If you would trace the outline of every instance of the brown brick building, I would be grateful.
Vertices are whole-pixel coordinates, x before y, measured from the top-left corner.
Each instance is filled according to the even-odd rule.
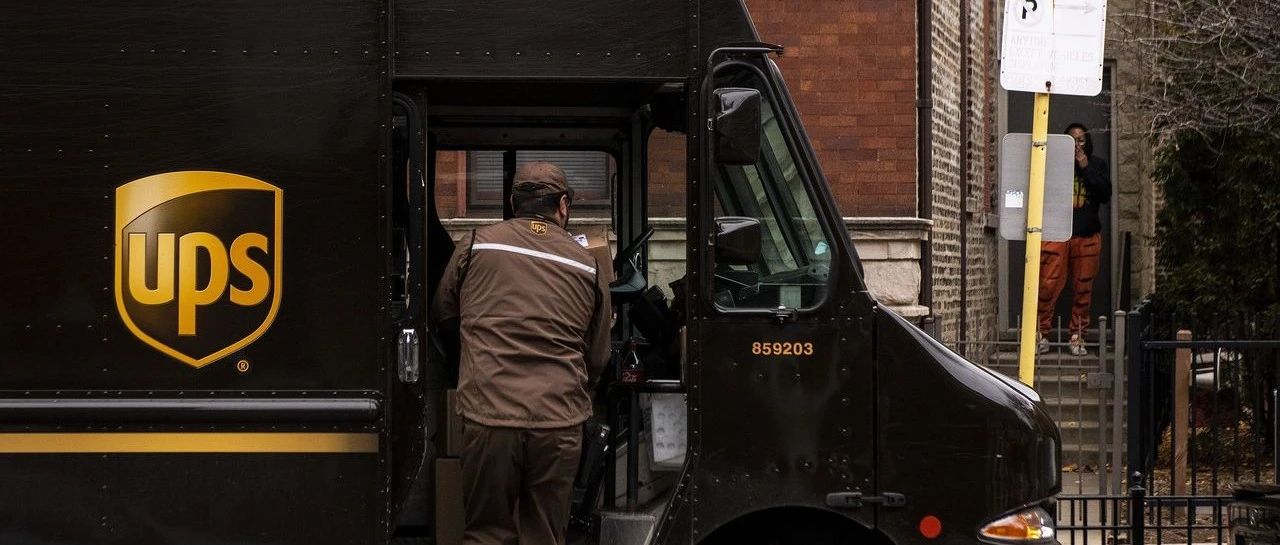
[[[857,217],[911,217],[916,215],[916,34],[914,9],[902,9],[902,3],[776,0],[747,1],[762,39],[785,46],[787,51],[778,62],[788,82],[821,164],[845,215]]]

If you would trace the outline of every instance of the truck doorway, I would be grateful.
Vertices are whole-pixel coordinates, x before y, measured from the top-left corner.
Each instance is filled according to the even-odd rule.
[[[684,309],[669,284],[678,280],[664,273],[662,289],[649,282],[651,241],[643,236],[649,229],[647,147],[650,133],[663,122],[667,132],[683,130],[659,118],[682,119],[684,87],[680,82],[559,82],[479,83],[462,81],[399,82],[402,91],[432,105],[425,117],[431,212],[426,224],[446,234],[450,244],[437,244],[433,235],[427,251],[428,271],[448,263],[455,242],[475,229],[513,217],[509,205],[514,171],[528,161],[547,161],[562,167],[575,194],[568,231],[586,236],[589,250],[603,244],[612,254],[604,259],[619,273],[613,290],[615,364],[606,370],[595,395],[595,421],[613,420],[610,459],[595,458],[595,500],[574,512],[577,524],[595,524],[597,509],[630,502],[660,506],[673,489],[681,464],[652,459],[653,441],[640,414],[652,405],[650,396],[631,404],[630,391],[611,388],[622,374],[615,362],[624,358],[633,338],[649,379],[679,379],[681,340],[675,309]],[[437,540],[448,543],[449,516],[460,525],[461,488],[445,489],[461,453],[449,431],[459,423],[448,400],[454,379],[445,371],[442,380],[428,384],[442,400],[429,407],[440,427],[434,441],[435,459],[434,511]],[[679,240],[666,243],[679,254],[682,269],[685,249],[682,224]],[[457,368],[456,355],[443,357],[440,368]],[[682,145],[673,151],[682,167],[687,150]],[[628,469],[635,469],[635,478],[627,479]],[[683,171],[676,183],[684,184]]]

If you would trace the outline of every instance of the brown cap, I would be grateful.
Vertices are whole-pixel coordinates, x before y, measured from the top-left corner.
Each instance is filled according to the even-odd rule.
[[[554,164],[547,162],[537,161],[522,164],[517,169],[514,175],[512,188],[513,192],[531,196],[539,196],[568,193],[572,199],[572,192],[567,183],[567,179],[563,170]]]

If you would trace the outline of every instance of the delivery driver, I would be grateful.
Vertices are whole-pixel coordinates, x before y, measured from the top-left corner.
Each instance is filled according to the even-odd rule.
[[[459,326],[461,350],[457,406],[463,421],[462,465],[466,524],[464,545],[563,545],[569,515],[571,490],[580,456],[582,423],[590,416],[592,402],[588,393],[608,360],[611,313],[606,281],[599,278],[597,265],[590,253],[565,230],[573,194],[561,169],[551,163],[538,162],[521,165],[514,175],[511,201],[516,218],[476,230],[459,243],[438,288],[434,315],[443,327]]]

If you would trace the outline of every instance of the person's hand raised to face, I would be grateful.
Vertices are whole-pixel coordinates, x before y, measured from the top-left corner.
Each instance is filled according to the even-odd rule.
[[[1075,140],[1075,161],[1078,167],[1085,168],[1088,166],[1088,157],[1084,150],[1085,141],[1085,132],[1078,128],[1073,128],[1067,133]]]

